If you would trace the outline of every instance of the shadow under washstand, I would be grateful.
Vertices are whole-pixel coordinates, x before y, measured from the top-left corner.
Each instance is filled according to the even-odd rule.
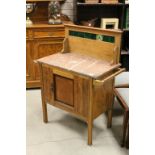
[[[87,139],[88,132],[87,123],[71,115],[67,114],[63,114],[63,116],[61,118],[47,122],[51,124],[55,123],[60,125],[58,126],[60,126],[64,129],[67,129],[68,132],[69,130],[75,133],[75,132],[81,137],[83,137],[83,139]],[[93,137],[95,140],[98,136],[99,135],[103,132],[104,132],[104,128],[102,128],[99,126],[95,124],[93,126]]]

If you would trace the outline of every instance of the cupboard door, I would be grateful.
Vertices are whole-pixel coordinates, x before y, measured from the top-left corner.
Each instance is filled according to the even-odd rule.
[[[76,113],[78,115],[84,117],[82,118],[86,118],[88,117],[89,101],[90,93],[89,95],[90,85],[91,84],[89,79],[86,79],[78,76],[72,75],[66,72],[62,73],[63,72],[57,72],[53,71],[53,79],[54,95],[53,97],[55,106],[57,106],[68,111]]]
[[[61,51],[62,49],[62,45],[63,47],[62,43],[63,39],[62,39],[58,41],[50,40],[52,41],[48,40],[38,40],[34,41],[34,49],[33,49],[35,53],[35,59],[37,59],[53,54]],[[38,64],[35,64],[35,78],[36,80],[40,80],[40,75],[39,68]]]
[[[54,85],[55,89],[54,100],[60,102],[69,106],[74,107],[74,83],[73,79],[71,79],[57,75],[54,75],[54,83],[55,87]]]
[[[74,87],[74,79],[73,75],[70,74],[65,72],[59,71],[61,72],[53,70],[53,101],[55,106],[70,112],[76,112],[76,105],[73,103],[75,102],[74,99],[75,92],[73,91],[75,90]]]
[[[71,73],[55,69],[47,65],[42,64],[42,77],[43,89],[43,93],[45,97],[46,102],[66,111],[75,113],[76,114],[83,117],[83,118],[87,118],[88,116],[89,103],[90,99],[89,100],[90,95],[89,91],[90,85],[91,84],[89,79],[87,79],[77,76],[71,74]]]
[[[33,63],[34,57],[34,53],[32,51],[32,42],[27,40],[26,43],[26,80],[29,81],[34,80],[34,61]]]

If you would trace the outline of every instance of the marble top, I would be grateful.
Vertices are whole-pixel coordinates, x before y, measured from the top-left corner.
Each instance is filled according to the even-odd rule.
[[[38,62],[50,65],[51,66],[57,67],[62,69],[80,74],[91,77],[95,79],[97,79],[101,76],[102,76],[107,73],[119,67],[121,65],[119,64],[115,65],[111,65],[109,62],[98,59],[85,55],[77,53],[72,52],[70,53],[58,53],[42,58],[37,60],[37,62]]]

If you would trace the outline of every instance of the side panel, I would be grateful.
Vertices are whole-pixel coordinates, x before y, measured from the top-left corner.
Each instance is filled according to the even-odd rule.
[[[113,79],[106,82],[101,86],[94,86],[94,93],[93,91],[94,97],[93,112],[93,118],[95,118],[104,112],[106,112],[111,105],[113,101],[113,80]]]

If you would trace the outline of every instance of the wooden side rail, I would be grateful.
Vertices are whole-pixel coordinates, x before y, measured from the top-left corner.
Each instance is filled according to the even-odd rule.
[[[94,80],[93,83],[94,85],[99,86],[103,85],[106,81],[112,79],[113,78],[122,72],[125,71],[125,68],[118,68],[118,71],[117,71],[109,76],[105,78],[102,80]]]
[[[69,49],[69,47],[68,38],[65,38],[63,42],[63,50],[62,48],[61,53],[66,53],[70,52]]]

